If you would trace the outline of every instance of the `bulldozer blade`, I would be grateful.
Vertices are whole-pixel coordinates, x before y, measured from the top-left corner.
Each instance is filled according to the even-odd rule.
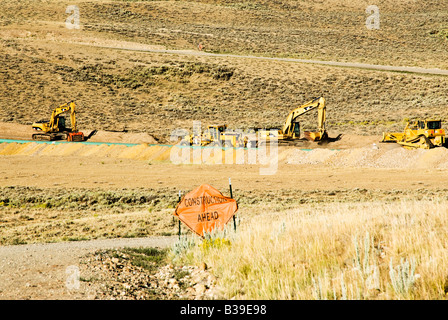
[[[399,133],[383,132],[383,137],[381,141],[379,142],[383,142],[385,143],[390,142],[394,142],[394,143],[402,140],[404,136],[404,134],[403,133]]]

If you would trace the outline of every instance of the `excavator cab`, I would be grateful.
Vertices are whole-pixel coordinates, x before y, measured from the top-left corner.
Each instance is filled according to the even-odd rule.
[[[208,134],[210,135],[212,139],[216,141],[219,140],[220,140],[221,135],[225,130],[227,126],[225,125],[209,125],[207,129]]]
[[[66,124],[66,120],[64,116],[58,116],[57,119],[57,126],[60,132],[65,131],[67,131]]]
[[[296,138],[300,138],[300,124],[299,122],[295,122],[291,125],[293,125],[292,132],[293,137]]]
[[[436,121],[427,121],[426,124],[427,128],[425,129],[433,130],[437,130],[442,128],[442,125],[440,120]],[[423,124],[424,126],[424,123]]]

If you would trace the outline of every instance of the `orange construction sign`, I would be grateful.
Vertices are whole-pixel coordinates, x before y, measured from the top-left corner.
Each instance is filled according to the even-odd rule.
[[[209,233],[216,228],[221,229],[221,231],[236,212],[238,208],[236,200],[225,196],[219,191],[208,184],[204,184],[184,196],[176,208],[174,214],[194,232],[203,237],[205,232]]]

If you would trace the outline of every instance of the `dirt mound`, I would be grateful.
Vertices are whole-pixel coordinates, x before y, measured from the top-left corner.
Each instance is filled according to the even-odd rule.
[[[157,141],[150,135],[146,133],[137,133],[119,132],[99,131],[88,141],[95,142],[105,142],[126,143],[139,144],[144,143],[153,144],[157,144]],[[86,132],[87,134],[90,132]]]
[[[142,132],[138,133],[126,132],[115,132],[99,130],[89,141],[94,142],[126,143],[138,144],[142,143],[153,144],[157,144],[157,141],[150,135],[146,133]],[[27,125],[12,123],[0,122],[0,139],[7,139],[30,140],[33,132],[31,125]],[[90,134],[94,130],[82,129],[79,131],[83,131],[86,136]]]
[[[54,156],[77,156],[101,158],[114,158],[155,161],[162,161],[201,164],[229,164],[248,163],[249,150],[226,149],[221,152],[205,147],[200,149],[194,148],[185,149],[171,146],[142,143],[128,145],[118,144],[90,144],[61,142],[47,143],[28,142],[24,143],[13,142],[9,143],[0,143],[0,155]],[[444,169],[448,168],[448,149],[444,148],[408,150],[396,145],[392,146],[388,145],[373,145],[367,147],[347,149],[329,149],[319,148],[310,150],[291,147],[278,149],[278,158],[280,163],[294,165],[322,165],[330,167],[365,168],[412,169],[419,168]],[[135,136],[137,142],[146,137]]]
[[[33,131],[30,125],[23,125],[15,123],[12,123],[0,122],[0,139],[19,139],[30,140],[33,133]]]
[[[369,147],[340,150],[316,149],[310,151],[302,150],[295,150],[290,153],[286,161],[287,164],[314,165],[319,164],[336,167],[354,167],[377,168],[403,169],[410,168],[436,168],[441,169],[448,168],[448,149],[444,148],[437,148],[428,150],[422,149],[409,150],[397,146],[393,148],[373,145]]]
[[[347,134],[343,134],[339,140],[334,142],[329,143],[321,146],[330,149],[341,149],[356,148],[369,147],[374,145],[372,144],[378,144],[382,136],[373,135],[363,136],[365,135]],[[338,132],[329,131],[329,137],[334,138],[338,136]]]
[[[341,140],[325,145],[312,144],[311,149],[292,147],[278,147],[278,158],[280,163],[299,165],[323,165],[333,167],[342,167],[389,168],[393,169],[410,168],[437,168],[444,169],[448,168],[448,148],[439,148],[428,150],[419,149],[413,150],[407,150],[395,144],[384,144],[378,143],[379,138],[375,136],[344,135]],[[37,156],[41,155],[56,156],[74,156],[99,157],[157,161],[170,161],[170,157],[183,154],[181,149],[174,150],[171,146],[159,145],[151,135],[144,133],[99,131],[88,141],[100,143],[95,144],[69,143],[65,142],[43,143],[32,142],[22,143],[0,143],[0,155],[18,155]],[[228,164],[242,162],[247,163],[248,150],[244,151],[243,159],[239,159],[237,152],[233,149],[223,151],[221,160],[219,155],[205,147],[199,154],[203,158],[198,160],[196,151],[190,148],[190,158],[192,163],[224,163]],[[11,123],[0,123],[0,138],[7,139],[29,140],[32,133],[30,126]],[[132,144],[128,145],[115,144],[115,145],[102,144],[100,142]],[[89,134],[90,130],[83,130],[85,135]]]

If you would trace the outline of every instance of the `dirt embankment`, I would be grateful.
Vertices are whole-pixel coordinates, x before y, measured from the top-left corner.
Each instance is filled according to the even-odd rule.
[[[133,143],[137,144],[144,143],[151,144],[155,144],[158,142],[152,136],[146,133],[142,132],[138,133],[130,132],[116,132],[100,130],[88,140],[91,142],[103,142],[126,143]],[[32,134],[34,133],[30,125],[25,125],[14,123],[10,123],[0,122],[0,139],[7,139],[30,140],[32,139]],[[86,136],[87,136],[92,132],[94,128],[90,129],[82,130]]]
[[[377,136],[367,136],[345,135],[339,141],[322,146],[305,142],[301,147],[278,147],[278,162],[291,165],[324,165],[330,167],[404,169],[409,168],[448,169],[448,149],[444,148],[407,150],[395,144],[380,144]],[[157,145],[156,141],[149,135],[145,133],[100,132],[89,141],[94,142],[124,143],[132,145],[118,144],[97,144],[57,143],[53,144],[32,142],[22,143],[13,142],[0,144],[0,155],[39,156],[74,156],[104,158],[113,158],[173,162],[173,156],[181,162],[183,151],[179,148],[173,150],[171,146]],[[190,163],[229,164],[235,164],[242,160],[244,162],[248,160],[248,149],[239,154],[235,149],[230,148],[223,151],[222,156],[212,151],[204,155],[206,151],[202,150],[202,159],[198,160],[196,155],[201,154],[190,150]],[[28,133],[22,125],[0,123],[0,138],[26,138]]]

